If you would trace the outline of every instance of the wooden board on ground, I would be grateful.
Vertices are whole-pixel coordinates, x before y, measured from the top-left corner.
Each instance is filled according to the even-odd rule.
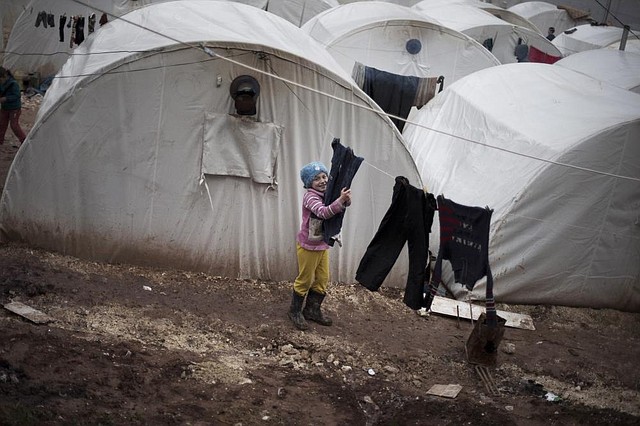
[[[38,324],[42,324],[50,322],[55,320],[42,312],[20,302],[14,302],[16,301],[4,304],[4,308],[25,318],[33,322]]]
[[[431,387],[427,392],[427,394],[432,395],[440,396],[450,398],[455,398],[461,390],[463,386],[456,384],[447,384],[449,385],[436,384]]]
[[[456,317],[459,315],[460,318],[477,320],[481,313],[485,312],[486,308],[482,306],[439,296],[435,296],[431,306],[431,311],[435,313]],[[498,310],[497,314],[506,320],[505,326],[515,328],[530,330],[535,330],[532,318],[528,315]]]

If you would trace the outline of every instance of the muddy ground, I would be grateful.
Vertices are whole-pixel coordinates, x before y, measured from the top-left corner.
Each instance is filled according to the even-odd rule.
[[[403,305],[401,290],[385,288],[375,294],[356,284],[332,283],[324,306],[334,319],[333,327],[314,325],[306,333],[294,329],[286,316],[292,282],[266,282],[220,277],[178,270],[97,263],[53,253],[15,243],[1,243],[0,248],[0,303],[21,302],[50,316],[50,323],[36,324],[6,309],[0,309],[0,425],[11,425],[549,425],[640,425],[640,313],[547,306],[498,306],[503,310],[532,315],[536,331],[506,328],[496,367],[488,369],[496,389],[487,385],[466,358],[464,346],[472,327],[470,322],[435,314],[423,318]],[[10,144],[16,140],[9,130],[6,143],[0,146],[0,181],[2,185],[16,150]],[[429,395],[428,390],[435,384],[457,384],[462,387],[455,399]],[[25,99],[23,127],[29,129],[39,106],[39,98]],[[504,352],[512,343],[515,353]]]

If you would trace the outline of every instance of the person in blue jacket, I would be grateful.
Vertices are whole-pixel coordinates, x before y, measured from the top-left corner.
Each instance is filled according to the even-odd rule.
[[[19,124],[19,120],[21,113],[21,95],[20,86],[14,78],[10,71],[0,66],[0,145],[3,144],[8,125],[10,125],[13,132],[18,139],[21,145],[27,137]]]

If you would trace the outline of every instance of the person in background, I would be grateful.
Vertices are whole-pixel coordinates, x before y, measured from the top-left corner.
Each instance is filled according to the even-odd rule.
[[[10,125],[13,132],[18,139],[21,145],[27,137],[19,124],[19,120],[21,113],[21,93],[19,84],[14,78],[10,71],[0,66],[0,144],[3,144],[8,125]]]
[[[313,162],[306,165],[301,169],[300,176],[306,191],[303,197],[302,210],[302,221],[300,230],[297,235],[296,243],[299,272],[293,286],[293,296],[288,315],[295,327],[305,331],[308,327],[306,320],[310,320],[329,327],[333,321],[324,315],[320,308],[325,297],[329,279],[329,246],[323,239],[322,220],[330,218],[343,211],[351,202],[351,189],[343,188],[339,197],[331,205],[325,206],[323,201],[329,178],[329,172],[322,162]],[[303,308],[306,296],[306,304]]]
[[[555,37],[555,28],[553,27],[549,27],[548,30],[548,35],[545,37],[550,41],[552,41]]]

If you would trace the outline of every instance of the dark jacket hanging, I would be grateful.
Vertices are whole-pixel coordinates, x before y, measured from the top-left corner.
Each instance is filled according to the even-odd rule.
[[[342,188],[350,188],[353,179],[364,159],[364,158],[356,156],[351,148],[342,145],[339,138],[334,138],[331,144],[333,149],[333,154],[331,162],[330,178],[326,189],[324,201],[325,205],[329,205],[339,198]],[[345,212],[345,210],[329,219],[323,221],[323,240],[332,247],[336,240],[333,238],[340,233]]]
[[[425,303],[426,266],[429,259],[429,236],[436,206],[436,202],[434,196],[410,185],[405,177],[400,176],[395,178],[391,205],[382,220],[378,229],[359,264],[356,274],[356,280],[365,287],[372,291],[378,290],[396,261],[404,245],[408,242],[409,260],[409,268],[403,302],[412,309],[420,309]]]

